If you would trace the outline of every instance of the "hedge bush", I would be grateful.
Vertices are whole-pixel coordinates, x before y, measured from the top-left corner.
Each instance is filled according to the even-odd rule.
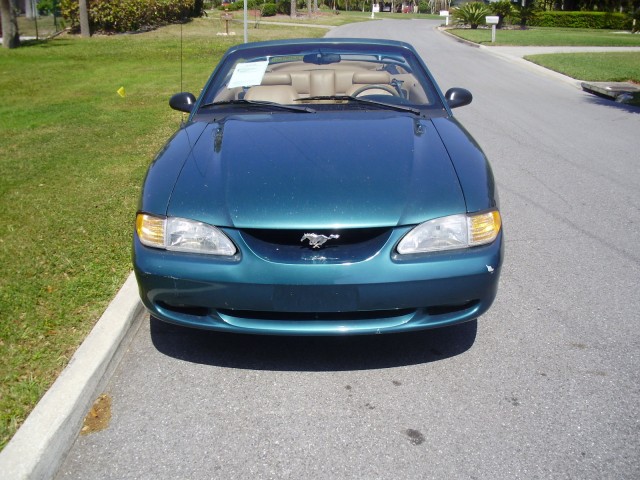
[[[238,0],[238,1],[227,4],[223,6],[224,10],[233,11],[244,10],[244,0]],[[247,8],[250,10],[258,9],[261,8],[262,4],[259,0],[248,0],[247,4]]]
[[[244,8],[243,2],[239,1],[238,2],[234,2],[227,4],[223,5],[223,9],[229,11],[236,11],[240,10]]]
[[[89,18],[90,28],[92,32],[98,31],[110,33],[119,33],[137,31],[172,23],[178,23],[188,18],[201,16],[203,11],[203,0],[89,0]],[[79,31],[79,0],[61,0],[60,5],[61,14],[69,23],[72,31]]]
[[[619,13],[595,12],[588,12],[574,11],[570,12],[552,11],[543,11],[537,13],[536,17],[528,23],[532,26],[574,28],[610,29],[627,30],[631,28],[631,21],[629,16]]]
[[[277,12],[277,8],[276,4],[272,3],[267,3],[262,5],[261,9],[261,13],[263,17],[275,16]]]
[[[37,4],[37,10],[39,15],[45,16],[49,15],[54,14],[58,16],[59,14],[59,7],[55,1],[56,0],[40,0]]]
[[[277,4],[277,12],[278,14],[289,15],[291,14],[291,1],[289,0],[280,0]]]

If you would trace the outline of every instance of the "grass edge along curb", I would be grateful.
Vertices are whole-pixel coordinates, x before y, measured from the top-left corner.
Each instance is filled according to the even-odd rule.
[[[0,454],[0,470],[5,478],[30,480],[54,478],[64,459],[76,438],[86,414],[93,402],[95,395],[104,385],[124,352],[124,348],[141,323],[143,308],[139,298],[135,277],[132,272],[90,333],[74,354],[69,363],[51,387],[45,394]]]

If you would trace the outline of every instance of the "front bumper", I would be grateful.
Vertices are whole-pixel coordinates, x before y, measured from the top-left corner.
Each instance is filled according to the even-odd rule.
[[[487,311],[496,296],[503,255],[502,234],[490,245],[468,249],[401,258],[393,255],[393,248],[407,230],[399,229],[393,233],[380,251],[366,260],[350,263],[331,263],[323,261],[322,250],[310,261],[303,263],[279,263],[263,259],[251,250],[236,230],[225,231],[240,248],[243,256],[229,260],[209,256],[168,252],[142,246],[134,234],[134,267],[143,303],[153,316],[164,321],[197,328],[260,334],[325,335],[390,333],[439,327],[472,320]]]

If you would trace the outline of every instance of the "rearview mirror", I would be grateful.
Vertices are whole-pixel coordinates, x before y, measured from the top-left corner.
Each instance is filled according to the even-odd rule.
[[[339,63],[341,60],[341,56],[338,54],[318,52],[318,53],[304,55],[303,60],[304,63],[309,63],[319,65],[326,65],[335,63]]]
[[[470,91],[462,88],[454,87],[456,88],[450,88],[445,94],[445,98],[450,108],[455,108],[467,105],[471,103],[473,97]]]
[[[181,92],[172,96],[169,101],[169,104],[172,109],[184,112],[189,113],[191,112],[196,101],[196,99],[194,95],[188,92]]]

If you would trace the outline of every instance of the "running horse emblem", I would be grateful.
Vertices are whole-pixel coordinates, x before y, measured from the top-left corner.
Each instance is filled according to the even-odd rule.
[[[319,248],[325,244],[328,240],[333,239],[338,239],[340,236],[336,234],[332,234],[328,236],[320,234],[310,233],[305,233],[301,239],[301,243],[305,240],[309,240],[309,243],[312,248]]]

